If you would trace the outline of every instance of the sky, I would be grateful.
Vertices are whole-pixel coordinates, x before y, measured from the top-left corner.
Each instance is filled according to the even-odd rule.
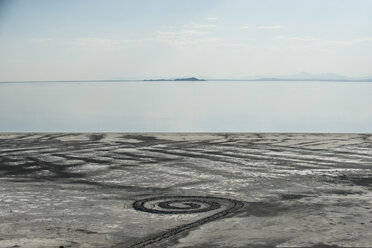
[[[39,0],[0,0],[0,81],[58,80],[129,79],[187,77],[192,76],[207,78],[229,78],[238,79],[253,76],[289,75],[304,72],[317,74],[326,73],[334,73],[352,77],[372,76],[372,1],[368,0],[156,0],[67,0],[61,1]]]

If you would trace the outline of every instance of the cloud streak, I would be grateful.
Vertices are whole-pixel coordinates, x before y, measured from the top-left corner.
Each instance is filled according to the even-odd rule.
[[[192,28],[199,29],[205,29],[218,27],[216,25],[212,24],[194,24],[193,23]]]
[[[150,40],[165,42],[171,45],[179,46],[196,45],[206,45],[213,42],[214,42],[220,39],[215,37],[211,37],[207,36],[208,32],[196,30],[194,29],[189,29],[185,30],[179,31],[166,32],[160,31],[156,33],[155,38],[151,38]]]
[[[243,26],[238,29],[243,30],[250,29],[250,27],[248,26]]]
[[[291,41],[318,41],[321,39],[313,37],[309,36],[283,36],[281,35],[276,37],[278,40]]]
[[[283,29],[284,27],[280,25],[273,25],[271,26],[257,26],[257,29],[268,30]]]
[[[347,46],[359,44],[364,43],[372,42],[372,37],[365,37],[348,40],[325,40],[320,38],[309,36],[284,36],[280,35],[275,38],[279,40],[291,42],[291,41],[296,42],[313,42],[315,46],[316,45],[319,46],[338,45],[342,45]]]
[[[53,41],[53,39],[49,38],[34,38],[36,39],[31,39],[28,41],[33,42],[46,42]]]

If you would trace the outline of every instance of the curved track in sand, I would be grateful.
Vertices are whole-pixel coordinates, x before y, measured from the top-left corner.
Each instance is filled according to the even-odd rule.
[[[244,206],[244,203],[240,201],[226,198],[203,196],[159,196],[161,197],[156,197],[139,200],[133,203],[133,208],[140,211],[157,214],[192,214],[206,212],[211,212],[220,209],[222,210],[211,215],[187,224],[181,225],[156,235],[148,239],[131,246],[131,248],[141,248],[159,242],[164,239],[171,237],[179,233],[223,217],[240,209]]]

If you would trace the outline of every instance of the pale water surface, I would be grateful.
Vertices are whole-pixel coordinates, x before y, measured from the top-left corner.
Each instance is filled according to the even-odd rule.
[[[74,132],[177,132],[339,132],[372,133],[372,83],[350,82],[248,82],[218,81],[196,82],[127,82],[60,82],[0,83],[0,132],[21,131]]]

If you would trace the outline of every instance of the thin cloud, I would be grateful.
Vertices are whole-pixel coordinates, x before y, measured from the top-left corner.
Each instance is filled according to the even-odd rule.
[[[320,46],[337,45],[342,45],[347,46],[352,45],[369,42],[372,42],[372,37],[365,37],[349,40],[325,40],[320,38],[309,36],[277,36],[276,38],[279,40],[287,41],[306,42],[314,42],[314,45]]]
[[[190,47],[204,49],[213,49],[219,47],[224,41],[219,37],[211,36],[211,32],[195,29],[185,29],[183,30],[169,32],[159,31],[155,33],[155,36],[149,39],[153,41],[160,42],[173,46],[180,47]]]
[[[248,26],[243,26],[238,29],[243,30],[250,29],[250,27]]]
[[[207,34],[207,32],[197,31],[199,30],[194,30],[189,30],[173,31],[167,32],[161,31],[157,32],[155,37],[152,39],[156,41],[164,42],[175,45],[186,45],[194,42],[203,38],[205,38],[205,34]]]
[[[212,21],[216,21],[219,19],[216,17],[207,17],[206,20]]]
[[[214,28],[217,26],[213,24],[195,24],[191,26],[193,27],[191,28],[200,29]]]
[[[283,29],[284,27],[280,25],[275,25],[271,26],[258,26],[257,29],[270,30],[279,29]]]
[[[165,38],[174,37],[185,37],[196,36],[200,36],[206,34],[207,32],[200,31],[196,30],[188,29],[190,30],[174,31],[160,31],[156,33],[158,38],[161,37],[167,37]]]
[[[75,38],[68,42],[69,44],[78,46],[87,47],[97,46],[98,47],[108,47],[106,48],[118,46],[121,42],[124,42],[121,40],[109,39],[93,37],[83,37],[81,38]]]
[[[114,50],[115,50],[126,47],[136,47],[146,42],[154,40],[152,39],[109,39],[97,37],[79,37],[74,39],[66,40],[61,42],[62,45],[74,46],[83,49],[91,50],[91,49]]]
[[[280,35],[280,36],[275,37],[280,40],[291,41],[319,41],[320,39],[315,37],[307,36],[284,36]]]
[[[37,38],[35,39],[31,39],[28,41],[33,42],[48,42],[54,40],[50,38],[39,39]]]
[[[372,42],[372,37],[364,37],[362,38],[355,39],[349,40],[325,40],[320,42],[319,44],[322,45],[346,45],[346,46],[350,45],[354,45],[362,43],[371,42]]]
[[[371,42],[372,41],[372,37],[363,37],[365,38],[356,39],[356,41],[363,42]]]
[[[219,39],[218,38],[205,36],[208,32],[192,29],[184,29],[186,30],[174,31],[158,31],[153,35],[143,39],[111,39],[96,37],[80,37],[63,41],[61,44],[65,45],[78,47],[82,49],[86,49],[88,50],[95,49],[99,49],[108,51],[131,47],[137,47],[150,44],[154,42],[163,42],[174,45],[204,44],[215,42]]]

